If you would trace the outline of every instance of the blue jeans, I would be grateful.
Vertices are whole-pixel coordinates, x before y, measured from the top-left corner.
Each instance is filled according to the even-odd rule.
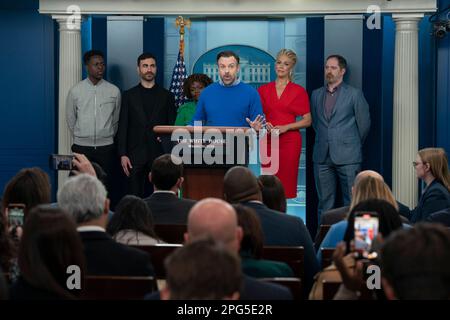
[[[321,213],[333,209],[335,205],[337,180],[339,180],[342,192],[344,206],[348,206],[351,201],[351,190],[355,177],[361,171],[361,165],[360,163],[345,165],[335,165],[328,156],[325,163],[314,163],[314,170],[315,180],[319,203],[318,206],[318,216],[319,222]]]

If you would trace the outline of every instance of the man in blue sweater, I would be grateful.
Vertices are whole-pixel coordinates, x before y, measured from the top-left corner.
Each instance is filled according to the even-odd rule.
[[[196,112],[190,125],[193,125],[195,121],[201,121],[204,126],[220,126],[243,127],[250,126],[256,130],[258,130],[262,127],[264,119],[261,102],[258,92],[252,87],[240,81],[237,75],[240,69],[239,64],[239,58],[233,51],[222,51],[217,56],[217,61],[220,79],[218,83],[214,83],[203,90],[198,102]]]

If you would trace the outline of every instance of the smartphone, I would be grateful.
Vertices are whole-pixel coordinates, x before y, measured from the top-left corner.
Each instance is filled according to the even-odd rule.
[[[354,233],[354,242],[355,250],[358,256],[361,257],[367,258],[369,254],[373,242],[378,233],[379,225],[379,220],[377,212],[355,212]]]
[[[50,157],[50,167],[54,170],[67,170],[69,171],[73,169],[73,164],[72,162],[75,157],[72,155],[62,155],[52,154]]]
[[[9,225],[12,226],[22,226],[24,222],[24,213],[25,205],[21,204],[9,204],[8,207],[8,217]]]

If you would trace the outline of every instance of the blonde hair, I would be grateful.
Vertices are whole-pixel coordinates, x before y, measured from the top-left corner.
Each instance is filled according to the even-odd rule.
[[[442,148],[426,148],[418,151],[418,154],[424,164],[429,163],[431,173],[435,179],[445,186],[450,193],[450,175],[448,165],[448,158],[444,149]]]
[[[373,199],[379,199],[384,200],[391,204],[397,211],[399,210],[398,205],[389,187],[385,182],[380,179],[375,178],[371,176],[366,176],[357,181],[354,187],[354,192],[350,206],[350,211],[358,204],[364,200]]]
[[[293,61],[293,65],[291,70],[290,71],[288,76],[289,80],[290,81],[292,82],[294,78],[294,68],[297,62],[297,57],[296,53],[292,50],[288,49],[281,49],[278,53],[276,58],[277,60],[282,56],[286,56]]]

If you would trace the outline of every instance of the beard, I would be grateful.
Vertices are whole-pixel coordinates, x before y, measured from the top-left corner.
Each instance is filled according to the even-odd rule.
[[[332,83],[336,82],[337,78],[331,74],[327,74],[326,77],[326,79],[328,83]]]
[[[143,80],[150,81],[154,80],[155,76],[155,74],[151,72],[145,74],[141,74],[141,77]]]

